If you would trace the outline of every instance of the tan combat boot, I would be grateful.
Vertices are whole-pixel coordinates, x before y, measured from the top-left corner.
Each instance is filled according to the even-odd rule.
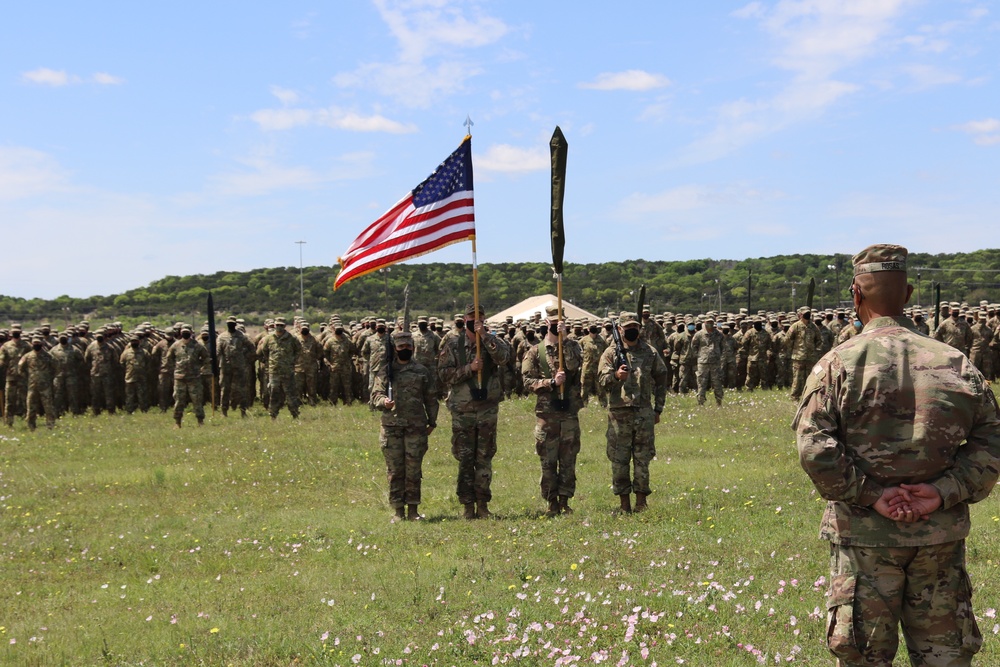
[[[619,495],[620,501],[620,508],[614,511],[613,514],[618,515],[632,514],[631,499],[629,493]]]

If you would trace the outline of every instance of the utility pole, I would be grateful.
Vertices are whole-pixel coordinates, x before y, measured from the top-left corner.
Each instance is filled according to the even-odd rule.
[[[302,246],[307,243],[304,241],[296,241],[295,243],[299,245],[300,251],[300,304],[299,302],[300,312],[304,315],[305,308],[304,295],[303,266]]]

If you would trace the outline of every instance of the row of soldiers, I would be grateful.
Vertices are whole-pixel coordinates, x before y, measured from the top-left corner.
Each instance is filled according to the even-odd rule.
[[[65,413],[133,411],[158,406],[164,413],[173,406],[175,421],[180,419],[175,392],[176,382],[197,384],[197,394],[187,397],[201,420],[203,403],[213,399],[225,416],[231,408],[243,413],[259,399],[274,418],[285,402],[295,416],[301,403],[369,401],[376,373],[385,360],[386,336],[402,323],[373,317],[345,323],[335,314],[313,336],[310,324],[296,317],[287,339],[276,334],[287,326],[283,318],[267,319],[261,331],[250,336],[242,319],[230,316],[216,342],[220,379],[216,386],[208,352],[210,333],[206,323],[195,337],[191,326],[179,322],[163,331],[146,322],[127,333],[117,321],[92,330],[87,320],[56,333],[47,322],[23,337],[19,324],[0,332],[0,373],[5,380],[2,404],[6,424],[28,413],[28,376],[19,372],[19,359],[31,351],[33,339],[52,357],[52,371],[38,370],[39,385],[52,389],[52,410],[41,404],[34,413],[53,418]],[[674,393],[696,392],[703,403],[710,388],[720,404],[723,389],[788,388],[797,400],[809,369],[826,351],[860,331],[860,321],[846,310],[800,308],[796,314],[757,312],[653,315],[646,304],[640,316],[642,339],[658,351],[667,368],[667,385]],[[961,350],[992,381],[1000,371],[1000,307],[983,301],[979,306],[943,301],[939,307],[939,324],[931,331],[926,312],[917,307],[906,311],[919,330]],[[492,332],[511,346],[510,360],[496,371],[505,396],[525,394],[520,368],[525,355],[547,332],[541,313],[517,322],[511,317],[489,326]],[[579,319],[567,322],[567,337],[580,343],[583,354],[581,389],[585,405],[592,396],[605,407],[608,399],[597,383],[597,365],[603,351],[613,344],[611,319]],[[464,332],[464,314],[457,314],[452,322],[422,315],[412,327],[414,359],[435,373],[443,337]],[[184,339],[183,331],[205,349],[177,368],[177,357],[167,354],[173,344]],[[272,407],[272,379],[291,378],[275,385],[282,395]]]

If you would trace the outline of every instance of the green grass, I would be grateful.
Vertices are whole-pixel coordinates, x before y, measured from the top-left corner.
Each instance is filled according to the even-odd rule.
[[[649,513],[616,518],[604,443],[605,413],[593,405],[580,415],[583,438],[573,516],[545,519],[538,489],[539,465],[532,446],[532,402],[519,399],[502,404],[491,508],[499,520],[464,522],[454,493],[456,465],[450,456],[450,420],[443,414],[424,463],[423,522],[390,525],[383,462],[377,444],[377,418],[364,407],[305,409],[299,424],[284,415],[274,424],[259,410],[247,420],[210,414],[205,427],[173,430],[169,414],[63,418],[55,431],[28,432],[22,422],[0,433],[0,664],[7,665],[461,665],[498,663],[532,665],[616,663],[674,665],[833,664],[823,645],[827,545],[816,537],[823,506],[798,464],[789,423],[794,407],[784,394],[728,394],[724,408],[699,408],[692,397],[671,397],[658,430]],[[997,631],[1000,505],[996,494],[976,507],[968,557],[985,644],[979,664],[1000,664]]]

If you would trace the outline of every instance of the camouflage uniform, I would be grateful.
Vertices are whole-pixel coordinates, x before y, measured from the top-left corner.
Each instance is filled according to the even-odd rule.
[[[645,496],[651,493],[648,467],[655,455],[654,426],[664,406],[666,393],[666,368],[661,356],[651,347],[640,340],[630,347],[626,341],[626,354],[631,371],[625,381],[616,378],[616,347],[610,346],[602,355],[599,367],[599,383],[608,393],[608,427],[606,432],[607,454],[612,470],[612,492],[620,497],[634,492]],[[635,314],[621,318],[623,325],[635,320]],[[634,475],[630,470],[630,463],[634,468]]]
[[[99,415],[103,409],[107,409],[109,413],[114,414],[116,409],[115,386],[115,379],[113,375],[113,364],[117,356],[108,342],[104,338],[102,334],[87,347],[84,358],[90,372],[91,407],[94,414]]]
[[[707,390],[711,387],[717,404],[721,406],[724,393],[723,387],[722,356],[723,334],[714,326],[710,332],[705,328],[695,333],[691,340],[688,355],[696,358],[697,395],[698,405],[704,405],[706,401]]]
[[[990,345],[994,337],[994,332],[988,327],[983,319],[979,319],[975,324],[970,327],[972,335],[972,342],[970,348],[969,357],[972,363],[982,372],[985,377],[989,378],[993,376],[992,363],[992,352]]]
[[[235,327],[229,331],[229,321],[227,321],[227,331],[222,333],[217,340],[218,356],[220,375],[220,405],[223,416],[227,416],[230,407],[238,408],[244,417],[250,404],[249,390],[252,385],[250,374],[252,366],[251,357],[255,354],[251,343],[247,337]],[[235,318],[231,321],[235,325]]]
[[[84,407],[82,400],[79,379],[84,367],[83,355],[69,341],[68,336],[60,336],[59,342],[50,352],[56,365],[56,371],[54,381],[54,402],[57,416],[69,412],[75,415],[82,414]]]
[[[385,404],[389,394],[385,365],[377,375],[373,386],[371,404],[381,413],[380,445],[386,464],[390,506],[398,510],[407,504],[414,508],[411,518],[415,518],[415,508],[421,501],[422,460],[428,448],[428,430],[436,427],[439,408],[435,378],[427,368],[415,361],[404,363],[393,360],[392,392],[395,405],[389,410]],[[410,338],[408,333],[394,338],[396,342]]]
[[[972,590],[964,564],[965,539],[970,529],[969,504],[985,499],[996,482],[1000,465],[1000,422],[996,400],[981,374],[958,352],[916,332],[911,321],[903,316],[871,318],[862,332],[823,357],[810,374],[794,423],[801,463],[822,497],[828,500],[820,535],[831,542],[831,579],[828,594],[828,646],[844,665],[891,665],[897,649],[900,622],[912,665],[968,665],[983,642],[971,606]],[[940,508],[913,522],[890,520],[875,510],[874,504],[901,484],[926,484],[941,496]],[[898,246],[875,246],[854,257],[864,267],[874,251]]]
[[[165,413],[173,403],[173,368],[167,363],[167,352],[176,339],[171,333],[155,344],[152,357],[160,360],[157,366],[158,382],[158,404],[160,411]]]
[[[133,414],[137,407],[144,413],[148,411],[149,405],[147,390],[147,377],[146,373],[149,357],[136,338],[135,345],[130,344],[120,355],[120,362],[124,369],[125,391],[125,409],[128,414]]]
[[[363,389],[363,399],[369,403],[374,380],[379,370],[385,363],[385,326],[384,321],[380,320],[375,330],[363,339],[359,347],[362,361]],[[377,330],[381,328],[381,333]]]
[[[557,343],[545,341],[527,351],[520,369],[525,391],[536,394],[535,450],[541,461],[541,474],[540,485],[542,497],[548,502],[550,515],[570,511],[567,500],[575,495],[576,481],[576,460],[581,445],[578,413],[583,404],[580,378],[585,355],[578,342],[565,338],[562,342],[564,381],[561,387],[556,385],[555,375],[560,368]],[[561,397],[562,407],[555,401]]]
[[[792,374],[791,396],[795,401],[800,398],[810,369],[818,357],[817,352],[822,343],[818,328],[810,320],[805,320],[801,318],[791,325],[785,337],[784,347],[790,358]]]
[[[44,350],[44,341],[42,337],[36,337],[33,341],[31,348],[18,360],[18,373],[25,383],[27,388],[26,401],[27,423],[30,430],[35,430],[40,407],[44,413],[48,429],[55,426],[56,412],[53,400],[53,382],[55,374],[55,363],[48,351]]]
[[[959,350],[967,356],[969,355],[973,337],[971,329],[966,321],[956,316],[959,314],[956,311],[953,316],[943,321],[934,333],[933,338],[946,343]]]
[[[697,366],[697,357],[690,354],[690,345],[694,332],[687,330],[679,334],[675,340],[673,354],[677,360],[678,368],[678,391],[682,394],[697,388],[696,374]]]
[[[352,384],[354,371],[353,358],[357,351],[352,340],[342,329],[338,322],[333,331],[327,338],[324,344],[323,354],[325,363],[330,371],[330,384],[329,399],[332,404],[336,404],[338,397],[344,404],[351,405],[354,397]],[[341,332],[337,334],[337,328],[341,328]]]
[[[165,363],[173,369],[174,408],[173,414],[176,425],[180,428],[185,409],[190,401],[199,424],[203,423],[205,415],[203,406],[204,402],[202,375],[202,368],[206,363],[210,363],[209,354],[206,348],[193,338],[181,338],[173,343],[166,354]]]
[[[272,419],[276,419],[281,408],[287,399],[289,412],[294,419],[299,416],[299,402],[295,386],[294,368],[301,350],[301,345],[296,337],[285,331],[283,317],[276,320],[276,330],[261,340],[262,353],[261,357],[267,368],[269,401],[268,408]]]
[[[766,389],[766,370],[767,358],[770,347],[770,335],[762,328],[758,329],[760,322],[755,322],[753,327],[744,334],[742,347],[747,360],[747,369],[745,385],[746,390],[752,391],[760,385],[763,380]]]
[[[591,395],[596,395],[601,406],[607,408],[607,398],[606,393],[598,383],[598,370],[600,358],[608,346],[601,336],[594,332],[583,337],[581,341],[582,352],[581,387],[581,396],[583,404],[586,405]]]
[[[511,351],[505,342],[485,331],[481,337],[483,367],[481,376],[486,397],[479,399],[473,398],[473,389],[477,387],[478,372],[469,368],[476,355],[475,338],[462,331],[443,340],[438,361],[439,380],[449,388],[446,404],[452,416],[452,453],[458,464],[457,495],[460,503],[465,506],[466,516],[470,518],[470,508],[474,502],[479,504],[478,516],[489,516],[488,503],[491,499],[492,459],[496,452],[496,433],[499,403],[504,399],[498,369],[509,361]]]
[[[298,337],[301,347],[301,352],[295,365],[296,385],[301,402],[308,402],[312,407],[317,405],[317,381],[319,365],[322,354],[322,348],[316,337],[312,336],[308,327],[303,327]]]
[[[418,330],[412,333],[414,348],[413,359],[427,369],[436,377],[437,373],[437,363],[441,342],[441,338],[434,331],[430,330],[427,318],[421,316],[418,320]]]
[[[20,360],[27,352],[31,351],[31,345],[18,337],[10,340],[0,346],[0,370],[4,371],[5,377],[4,412],[6,424],[12,427],[15,415],[22,414],[26,398],[26,385],[19,373],[18,366]],[[15,329],[20,337],[20,328]]]

